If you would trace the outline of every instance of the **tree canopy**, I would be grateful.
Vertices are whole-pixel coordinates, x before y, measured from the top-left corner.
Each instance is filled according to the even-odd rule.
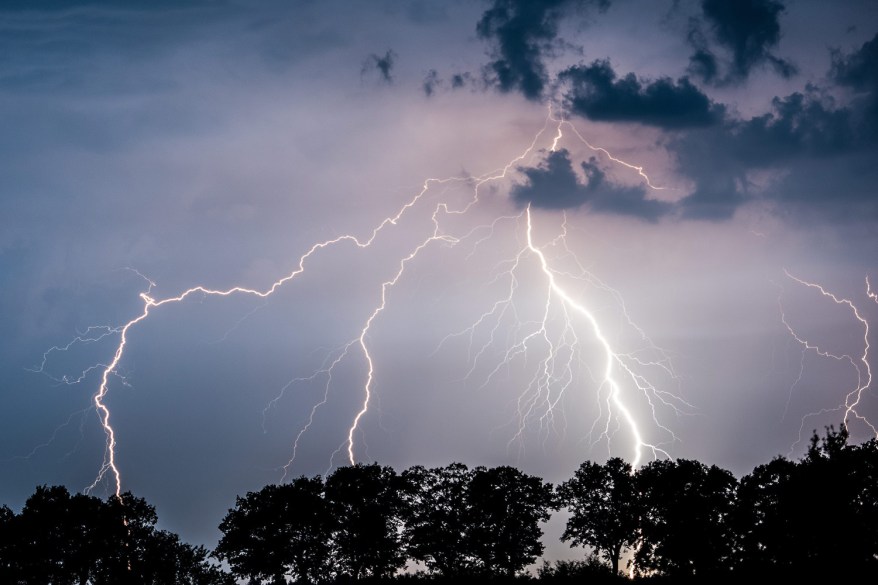
[[[150,585],[231,585],[234,581],[230,576],[208,561],[208,552],[204,547],[185,544],[174,534],[156,529],[157,516],[154,508],[144,500],[127,493],[102,500],[83,494],[71,494],[62,486],[38,486],[17,516],[7,507],[0,508],[0,582],[13,584],[92,585],[119,585],[127,583]]]
[[[323,480],[319,476],[312,478],[300,477],[287,484],[266,486],[258,492],[250,492],[244,497],[237,497],[235,508],[230,510],[219,526],[223,534],[214,552],[214,556],[229,563],[235,573],[252,581],[267,579],[275,583],[285,583],[286,576],[309,582],[324,580],[330,573],[331,538],[336,522],[323,495]]]
[[[641,503],[632,466],[618,458],[611,458],[603,465],[587,461],[583,462],[572,478],[558,486],[559,501],[569,509],[571,515],[562,537],[562,541],[570,541],[575,545],[591,546],[608,560],[613,572],[618,572],[620,555],[624,549],[632,546],[638,541]]]
[[[327,477],[301,477],[239,496],[218,527],[223,534],[214,551],[182,542],[176,534],[158,528],[155,508],[129,492],[103,500],[58,486],[38,486],[18,513],[0,504],[0,583],[68,585],[202,585],[318,583],[367,579],[376,582],[427,576],[436,582],[470,579],[514,580],[544,552],[542,525],[558,507],[566,507],[570,514],[561,540],[587,548],[585,559],[543,564],[536,577],[547,582],[615,582],[625,558],[638,577],[711,582],[790,578],[808,580],[858,576],[878,570],[878,438],[853,446],[844,427],[813,436],[807,454],[796,462],[779,456],[738,480],[728,471],[688,459],[653,461],[636,470],[620,459],[582,463],[571,478],[556,486],[509,466],[469,468],[461,462],[434,468],[415,466],[401,472],[375,463],[340,467]]]

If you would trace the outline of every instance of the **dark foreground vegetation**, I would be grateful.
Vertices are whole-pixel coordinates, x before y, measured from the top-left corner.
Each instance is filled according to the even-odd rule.
[[[796,462],[778,457],[738,481],[729,471],[690,460],[655,461],[635,471],[619,458],[601,464],[584,462],[571,478],[556,487],[511,467],[473,468],[457,463],[439,468],[412,467],[400,473],[376,464],[341,467],[327,477],[300,478],[239,497],[220,525],[223,535],[214,552],[181,542],[176,535],[156,528],[155,508],[130,494],[103,500],[57,487],[38,487],[18,514],[0,505],[0,584],[78,585],[155,584],[215,585],[236,583],[409,582],[429,580],[434,583],[486,582],[617,583],[625,580],[619,573],[633,571],[636,580],[658,583],[700,582],[707,583],[798,579],[804,582],[871,575],[878,569],[878,440],[850,446],[845,428],[814,437],[805,457]],[[562,540],[590,548],[595,553],[583,560],[545,563],[533,575],[522,572],[543,554],[541,523],[560,508],[571,513]],[[414,573],[400,571],[407,565],[420,568]]]

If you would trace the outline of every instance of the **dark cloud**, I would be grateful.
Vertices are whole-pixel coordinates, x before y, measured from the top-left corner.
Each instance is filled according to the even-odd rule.
[[[773,99],[770,112],[743,120],[725,115],[717,124],[692,129],[673,138],[669,146],[679,162],[679,170],[694,183],[694,191],[678,204],[683,218],[729,220],[741,206],[756,200],[776,205],[786,216],[830,218],[836,221],[878,217],[878,201],[871,186],[878,180],[878,168],[865,162],[873,158],[878,141],[878,68],[878,35],[850,54],[833,53],[829,78],[842,87],[849,88],[854,94],[847,104],[839,105],[831,92],[809,83],[802,91]],[[754,174],[764,171],[775,172],[770,185],[754,183]],[[774,15],[783,7],[773,6]]]
[[[851,111],[847,108],[836,108],[834,102],[812,86],[807,86],[805,93],[797,92],[783,98],[775,97],[772,101],[773,112],[751,118],[747,122],[731,124],[734,138],[737,143],[736,154],[751,165],[770,164],[801,156],[823,157],[841,154],[857,147],[858,140],[851,122]]]
[[[718,81],[720,77],[720,65],[716,55],[708,47],[709,43],[702,30],[698,19],[690,19],[690,27],[687,36],[688,43],[694,48],[694,52],[690,57],[688,71],[695,76],[707,83],[714,83]]]
[[[655,221],[672,211],[672,205],[660,201],[647,199],[643,187],[616,186],[607,181],[606,175],[594,158],[580,164],[588,181],[584,184],[580,183],[575,173],[567,149],[548,153],[544,162],[536,167],[518,169],[527,176],[527,183],[513,186],[511,196],[519,206],[529,205],[546,209],[569,209],[588,206],[592,211],[637,217],[649,221]]]
[[[878,179],[878,168],[865,161],[873,160],[878,138],[878,39],[878,34],[851,54],[834,53],[829,79],[855,93],[847,105],[839,105],[830,92],[809,83],[802,91],[773,99],[771,112],[745,119],[727,118],[714,127],[693,130],[674,139],[670,145],[680,164],[680,169],[695,185],[694,192],[680,203],[683,217],[717,220],[729,219],[742,204],[757,200],[776,204],[785,215],[846,221],[878,217],[878,202],[872,186]],[[751,179],[754,171],[777,171],[776,182],[768,187],[754,185]]]
[[[590,64],[574,66],[562,72],[558,77],[570,84],[570,90],[564,95],[568,106],[573,113],[593,120],[623,122],[634,122],[669,129],[677,129],[712,125],[722,120],[725,109],[712,101],[685,77],[675,82],[667,77],[650,82],[641,82],[632,72],[619,79],[607,59]]]
[[[845,158],[853,159],[872,148],[869,137],[863,134],[857,123],[858,113],[847,107],[837,107],[833,100],[813,86],[808,86],[804,92],[797,92],[783,98],[774,98],[772,112],[744,120],[728,119],[718,126],[688,133],[673,140],[671,147],[680,162],[680,170],[695,182],[695,191],[681,202],[682,216],[692,218],[722,220],[733,216],[738,207],[757,198],[799,208],[832,206],[842,207],[840,199],[853,201],[872,196],[850,185],[843,191],[836,190],[840,177],[832,177],[831,171],[821,175],[820,183],[804,190],[801,177],[808,176],[814,179],[816,168],[835,168],[824,163],[831,162],[841,168],[846,165]],[[785,177],[763,194],[748,179],[752,171],[780,170]],[[863,179],[863,184],[873,182],[875,170],[864,168],[857,172]],[[861,214],[863,206],[850,207]],[[814,198],[815,187],[820,196]]]
[[[548,81],[548,76],[543,60],[544,56],[554,50],[559,20],[565,10],[572,7],[588,8],[593,6],[603,12],[610,6],[610,0],[494,0],[493,4],[482,16],[477,25],[477,35],[491,43],[493,60],[486,68],[485,77],[488,84],[498,87],[502,92],[519,91],[529,100],[540,100]]]
[[[863,44],[859,50],[850,55],[845,55],[837,51],[833,52],[833,60],[832,75],[836,82],[859,91],[867,91],[874,92],[878,86],[878,43],[878,33],[871,40]]]
[[[849,55],[845,55],[837,51],[833,52],[831,76],[838,84],[851,89],[856,93],[854,107],[859,108],[862,122],[860,129],[863,139],[872,143],[878,142],[878,33],[871,40],[863,44],[859,50]]]
[[[393,82],[392,70],[397,56],[393,50],[388,49],[386,53],[382,56],[375,54],[370,54],[364,62],[361,71],[361,75],[366,75],[372,72],[376,72],[380,75],[380,79],[388,84]]]
[[[689,71],[705,82],[719,84],[740,82],[746,79],[754,68],[768,65],[786,79],[798,72],[794,64],[777,56],[772,52],[777,46],[781,37],[779,17],[785,10],[784,4],[776,0],[703,0],[701,4],[703,19],[693,18],[690,22],[688,41],[695,51],[690,58]],[[717,47],[727,54],[727,59],[721,59],[716,52]],[[709,32],[704,33],[705,24]]]

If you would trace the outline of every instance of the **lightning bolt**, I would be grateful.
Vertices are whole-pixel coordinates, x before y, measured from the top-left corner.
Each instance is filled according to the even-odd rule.
[[[535,244],[532,211],[529,206],[517,215],[502,216],[455,236],[445,227],[447,218],[463,217],[480,202],[483,186],[509,179],[532,157],[537,156],[542,138],[554,129],[549,150],[556,150],[567,129],[588,148],[623,168],[634,171],[650,189],[663,189],[652,182],[642,167],[619,159],[603,148],[590,144],[570,121],[555,116],[550,107],[544,124],[523,152],[498,169],[483,175],[426,179],[418,192],[391,215],[380,221],[364,238],[349,233],[314,244],[296,261],[294,269],[262,290],[241,285],[217,289],[198,284],[172,296],[160,298],[153,292],[157,284],[137,272],[148,285],[138,296],[143,305],[136,316],[120,326],[92,327],[66,345],[53,347],[45,353],[38,371],[44,372],[54,352],[67,351],[76,344],[94,343],[116,335],[119,339],[109,363],[92,365],[78,376],[58,378],[63,383],[80,383],[92,370],[100,370],[100,383],[91,400],[105,437],[104,458],[93,483],[86,488],[87,493],[109,478],[118,497],[122,491],[122,479],[117,456],[117,438],[107,401],[112,377],[125,378],[119,371],[133,331],[162,306],[181,303],[191,298],[249,296],[264,299],[305,273],[307,267],[323,250],[345,244],[357,249],[369,248],[384,232],[398,225],[412,209],[430,204],[432,229],[400,256],[396,269],[381,282],[378,302],[368,314],[359,332],[309,377],[292,379],[263,410],[263,426],[267,411],[283,398],[285,390],[301,382],[323,379],[323,394],[292,441],[292,456],[283,468],[285,479],[296,458],[301,439],[313,424],[318,411],[328,403],[334,370],[356,352],[366,365],[361,401],[343,441],[330,460],[343,451],[352,465],[356,460],[355,445],[360,428],[374,398],[377,367],[370,343],[370,334],[389,303],[393,290],[404,276],[408,267],[426,248],[437,245],[454,247],[464,242],[473,242],[469,256],[494,235],[501,222],[525,223],[525,243],[511,260],[505,262],[510,283],[506,295],[468,329],[471,335],[482,324],[499,315],[518,320],[513,300],[520,283],[518,273],[528,257],[535,259],[546,288],[545,312],[536,329],[507,351],[496,371],[517,355],[527,353],[529,345],[541,338],[549,349],[529,387],[535,390],[533,397],[526,392],[519,397],[519,418],[522,425],[530,418],[542,395],[547,406],[540,418],[540,425],[551,425],[562,395],[576,384],[575,374],[580,368],[578,357],[583,351],[577,321],[585,323],[604,357],[597,382],[608,412],[602,435],[609,442],[612,431],[610,413],[615,413],[632,438],[632,464],[639,465],[644,449],[656,456],[670,457],[662,443],[651,443],[631,404],[633,390],[643,394],[655,425],[676,441],[672,431],[658,422],[657,407],[669,406],[678,414],[692,406],[670,392],[660,390],[637,370],[643,366],[658,368],[677,379],[667,355],[656,359],[642,357],[641,350],[625,353],[616,350],[595,315],[561,280],[575,278],[611,295],[620,306],[625,321],[647,345],[648,350],[659,351],[630,318],[620,294],[589,273],[574,259],[577,273],[554,268],[546,252],[548,246],[576,258],[567,244],[567,219],[565,214],[561,233],[546,246]],[[456,203],[442,199],[428,203],[435,193],[451,186],[464,186],[470,194]],[[560,340],[549,338],[549,317],[557,303],[564,323]],[[471,372],[488,348],[486,343],[473,357]],[[500,324],[499,319],[490,333],[492,339]],[[518,329],[528,324],[519,322]]]
[[[526,210],[527,224],[527,247],[539,259],[541,270],[545,275],[551,292],[563,302],[565,307],[582,316],[589,323],[594,336],[602,347],[606,357],[602,380],[610,389],[609,397],[628,426],[635,443],[634,453],[632,459],[632,468],[639,465],[644,447],[652,450],[654,455],[658,453],[670,458],[668,453],[660,447],[645,442],[638,424],[625,401],[620,384],[617,380],[614,371],[616,366],[622,369],[639,388],[639,378],[614,350],[602,330],[594,314],[574,299],[557,281],[555,274],[551,269],[544,253],[534,243],[532,233],[531,209],[529,205]]]
[[[865,424],[878,439],[878,430],[872,422],[858,411],[864,392],[871,387],[872,373],[869,357],[870,346],[869,339],[869,323],[860,310],[850,299],[840,297],[828,290],[821,284],[804,280],[784,269],[784,273],[789,279],[803,286],[818,291],[822,297],[830,299],[834,304],[847,307],[856,321],[863,326],[863,353],[857,357],[846,354],[837,354],[824,348],[799,334],[787,320],[782,304],[780,303],[781,321],[794,340],[802,346],[803,360],[805,352],[813,352],[821,357],[849,363],[858,376],[856,386],[846,394],[843,402],[832,408],[823,408],[816,412],[806,414],[802,419],[797,440],[790,448],[791,453],[802,439],[802,435],[807,419],[832,412],[844,411],[843,422],[847,427],[851,418],[859,420]],[[866,277],[866,291],[867,297],[878,302],[878,297],[872,292],[868,277]],[[804,363],[802,360],[798,376],[791,389],[797,385],[803,375]]]

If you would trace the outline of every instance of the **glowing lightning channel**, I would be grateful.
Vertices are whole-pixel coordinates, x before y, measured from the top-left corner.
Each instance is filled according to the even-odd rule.
[[[812,351],[820,356],[850,363],[857,373],[857,386],[846,394],[844,402],[837,407],[807,414],[803,417],[799,432],[799,438],[792,446],[791,451],[801,440],[805,422],[808,418],[833,411],[844,410],[843,423],[848,426],[851,416],[865,423],[878,439],[878,429],[864,416],[857,411],[864,393],[872,384],[872,373],[869,358],[870,345],[869,340],[869,323],[850,299],[839,297],[819,284],[803,280],[791,274],[788,270],[784,268],[784,274],[792,280],[806,287],[817,290],[821,295],[830,299],[837,305],[843,305],[848,307],[856,320],[863,325],[863,353],[857,359],[847,354],[839,355],[826,350],[799,335],[788,322],[781,306],[781,320],[792,337],[803,347],[803,351]],[[868,297],[878,302],[878,297],[872,292],[867,276],[866,281],[866,289]],[[793,386],[801,379],[802,371],[800,366],[799,376]]]
[[[362,419],[368,412],[374,389],[375,365],[368,341],[373,324],[387,306],[389,293],[403,276],[408,265],[427,247],[435,243],[453,246],[473,236],[482,228],[488,229],[488,235],[476,241],[473,249],[490,236],[499,221],[516,218],[507,216],[498,218],[491,224],[477,227],[465,235],[456,237],[444,233],[440,226],[440,217],[462,216],[480,201],[480,190],[483,185],[504,179],[536,151],[540,139],[553,124],[555,132],[550,148],[553,152],[564,137],[563,128],[568,128],[589,148],[604,155],[613,162],[636,172],[651,189],[663,189],[652,183],[642,167],[616,158],[607,150],[590,144],[568,120],[556,118],[550,107],[545,123],[525,150],[499,169],[478,177],[456,177],[425,180],[420,191],[398,209],[396,213],[381,220],[365,240],[349,233],[314,244],[299,257],[296,268],[264,289],[235,286],[222,290],[199,285],[185,290],[180,294],[160,299],[153,295],[155,283],[139,274],[149,285],[139,296],[143,304],[139,314],[120,327],[92,327],[65,346],[53,347],[45,353],[39,371],[44,371],[51,352],[68,350],[73,344],[97,342],[111,335],[120,336],[111,362],[91,366],[74,379],[64,377],[57,381],[70,384],[80,382],[93,369],[101,369],[100,384],[92,399],[106,438],[103,461],[95,480],[85,491],[94,490],[108,475],[112,477],[117,497],[121,495],[122,479],[117,463],[116,432],[111,422],[111,412],[106,402],[111,376],[125,377],[118,373],[132,329],[149,317],[152,311],[163,306],[182,302],[195,295],[224,297],[238,294],[266,298],[275,293],[279,288],[303,274],[307,262],[321,250],[345,243],[360,249],[369,247],[386,227],[396,226],[406,213],[422,201],[434,186],[455,184],[470,185],[473,194],[460,207],[454,207],[448,202],[437,202],[432,213],[433,231],[400,258],[398,269],[392,277],[382,282],[379,302],[366,319],[357,337],[349,341],[331,363],[307,379],[326,376],[323,399],[313,406],[306,424],[295,437],[292,457],[283,469],[285,478],[294,461],[301,437],[311,427],[317,410],[327,403],[334,368],[349,356],[351,347],[358,346],[366,363],[366,375],[363,387],[363,401],[347,432],[347,439],[338,450],[345,446],[350,463],[355,463],[354,439]],[[527,245],[512,261],[511,281],[508,299],[499,301],[483,318],[498,310],[506,312],[518,285],[513,273],[527,251],[538,257],[551,293],[561,300],[568,323],[569,311],[585,318],[607,357],[601,384],[610,387],[608,399],[621,414],[634,439],[634,467],[640,462],[642,449],[650,449],[654,455],[670,456],[661,447],[645,442],[638,424],[623,398],[623,392],[614,372],[617,367],[638,389],[646,394],[655,419],[655,405],[651,396],[676,410],[675,404],[689,405],[672,394],[660,392],[632,369],[626,359],[636,365],[657,365],[673,375],[668,361],[643,361],[635,355],[615,352],[592,313],[570,295],[557,281],[556,275],[566,274],[551,269],[542,249],[534,244],[532,236],[531,211],[529,205],[524,212],[527,222]],[[562,391],[573,382],[569,362],[562,374],[564,381]],[[547,369],[554,355],[544,362],[543,376],[550,380],[554,375]],[[588,275],[589,280],[620,298],[616,292]],[[562,234],[552,244],[561,245],[572,255]],[[266,407],[266,411],[281,398],[294,379]],[[564,344],[578,344],[575,332],[569,329],[570,341]],[[622,311],[629,324],[633,325],[623,305]],[[557,404],[560,395],[550,402],[552,407]],[[648,341],[643,332],[637,329],[644,340]],[[526,343],[518,351],[526,351]],[[609,432],[609,419],[605,433]],[[552,409],[543,418],[551,415]]]
[[[386,308],[388,292],[402,277],[408,263],[430,244],[439,241],[454,247],[462,239],[442,234],[439,219],[439,214],[452,215],[463,215],[479,201],[479,188],[489,182],[505,178],[512,168],[526,158],[535,149],[540,137],[554,120],[550,113],[543,127],[537,134],[524,152],[510,161],[499,170],[475,179],[460,178],[438,179],[428,179],[418,197],[409,203],[405,209],[412,207],[418,198],[424,195],[432,183],[467,182],[473,183],[473,197],[460,209],[452,209],[446,201],[438,203],[432,213],[433,232],[400,261],[398,270],[394,277],[382,283],[380,302],[367,319],[358,337],[346,345],[342,354],[329,368],[327,373],[330,378],[333,368],[340,363],[347,353],[348,348],[355,343],[360,346],[367,365],[367,374],[363,389],[363,401],[348,430],[347,439],[330,457],[330,469],[334,458],[345,444],[349,462],[353,465],[356,460],[354,450],[354,437],[362,419],[369,410],[372,396],[375,367],[367,342],[367,336],[375,320]],[[294,442],[293,456],[284,467],[285,477],[295,460],[299,440],[312,423],[316,410],[327,402],[328,381],[323,401],[313,407],[307,423],[298,433]],[[396,219],[402,216],[401,212]]]
[[[561,128],[565,126],[570,128],[580,141],[593,151],[602,153],[610,160],[615,163],[637,172],[644,182],[650,189],[657,190],[665,190],[666,188],[661,186],[657,186],[652,183],[650,178],[645,172],[643,166],[635,165],[615,157],[605,148],[593,145],[584,137],[581,134],[571,122],[562,118],[558,119],[553,116],[550,111],[550,118],[558,124],[558,134],[550,150],[555,151],[557,147],[558,142],[562,136],[562,132]]]
[[[489,349],[497,343],[497,331],[505,320],[512,319],[514,332],[534,326],[502,352],[497,362],[484,378],[480,388],[484,387],[516,358],[532,353],[531,346],[538,343],[547,348],[525,389],[518,399],[518,430],[509,440],[509,446],[522,437],[528,419],[534,417],[538,408],[544,409],[539,419],[541,433],[553,426],[557,407],[564,395],[575,383],[575,370],[586,367],[580,360],[581,344],[571,312],[582,314],[568,304],[573,296],[557,283],[558,276],[576,280],[610,294],[620,308],[624,320],[639,336],[644,346],[635,352],[621,353],[611,349],[611,366],[618,367],[626,378],[630,378],[637,390],[643,394],[649,405],[656,425],[677,441],[672,431],[659,423],[656,410],[659,404],[681,414],[694,410],[690,404],[670,392],[660,390],[633,368],[656,367],[672,378],[678,380],[670,360],[632,320],[619,293],[598,279],[584,268],[567,245],[567,219],[565,214],[561,233],[547,245],[563,251],[579,270],[578,274],[549,268],[549,260],[540,248],[541,257],[544,264],[543,274],[550,270],[553,278],[546,283],[548,294],[541,318],[533,322],[521,322],[514,302],[521,280],[517,274],[522,269],[525,257],[534,253],[533,238],[513,256],[498,265],[499,273],[490,281],[495,283],[502,275],[508,282],[505,295],[497,300],[467,328],[447,336],[440,342],[438,350],[452,337],[465,336],[469,338],[468,360],[471,366],[462,379],[470,379],[482,361],[487,359]],[[611,388],[607,398],[607,426],[601,434],[609,443],[612,412],[626,410],[626,423],[638,430],[634,451],[639,455],[643,447],[649,447],[655,456],[668,454],[662,448],[643,442],[631,411],[623,404],[619,385],[610,374],[611,384],[595,380],[599,386]],[[558,297],[557,289],[564,290],[567,299],[560,297],[560,334],[550,334],[550,313],[553,309],[553,298]],[[557,130],[551,146],[553,152],[564,135],[562,128],[566,123],[553,117]],[[518,221],[527,216],[528,236],[531,232],[530,207],[517,216]],[[485,331],[487,339],[474,347],[477,330]],[[643,358],[643,351],[660,355],[658,359]],[[601,334],[604,350],[610,345],[606,337]],[[643,170],[632,165],[624,165],[629,168]],[[580,310],[585,310],[581,303],[577,303]],[[592,313],[593,325],[598,323]]]
[[[365,248],[371,245],[381,231],[388,225],[395,225],[407,210],[416,204],[427,191],[432,181],[428,180],[424,184],[423,189],[412,199],[400,208],[396,215],[384,219],[372,232],[369,238],[363,241],[352,235],[343,235],[336,238],[315,244],[299,258],[297,268],[285,276],[272,283],[270,287],[264,290],[236,286],[226,289],[212,289],[200,285],[188,289],[176,296],[156,300],[151,294],[155,283],[150,280],[148,290],[139,294],[144,304],[141,314],[118,329],[120,340],[111,362],[102,370],[100,387],[92,399],[106,437],[104,460],[93,483],[85,489],[87,493],[92,490],[110,473],[114,481],[116,497],[121,497],[121,475],[116,462],[116,433],[110,421],[111,413],[105,402],[109,387],[109,377],[115,373],[124,353],[130,329],[147,318],[151,309],[174,303],[178,303],[197,293],[207,296],[229,296],[235,294],[245,294],[265,298],[271,295],[285,283],[294,279],[304,272],[306,261],[318,251],[342,242],[351,242],[359,248]]]
[[[622,398],[622,390],[614,375],[614,365],[618,365],[630,375],[630,371],[614,351],[609,342],[602,332],[597,320],[591,312],[582,305],[575,301],[565,289],[558,284],[554,272],[550,269],[546,258],[541,249],[534,245],[532,234],[531,210],[529,205],[526,210],[527,226],[527,245],[529,250],[539,258],[541,268],[547,279],[552,292],[560,298],[564,303],[568,307],[585,318],[591,326],[594,336],[603,348],[606,355],[606,362],[602,381],[610,387],[610,397],[627,424],[634,439],[635,445],[631,467],[635,468],[640,464],[642,447],[651,449],[654,454],[659,453],[669,458],[669,454],[659,447],[645,442],[636,420]],[[637,383],[637,379],[633,377],[634,382]]]

